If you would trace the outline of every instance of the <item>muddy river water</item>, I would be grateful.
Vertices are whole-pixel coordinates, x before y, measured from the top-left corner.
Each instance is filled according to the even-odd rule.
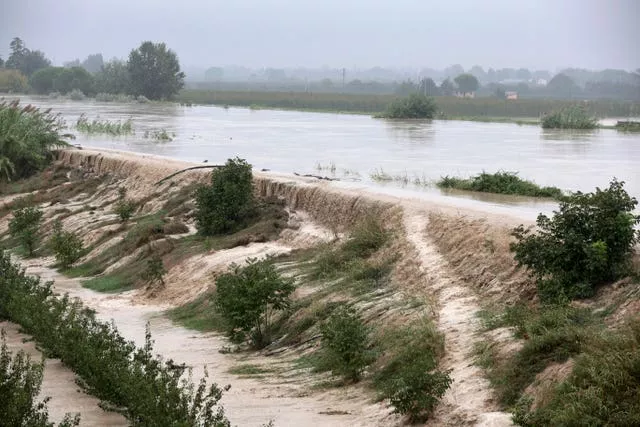
[[[640,198],[640,135],[602,129],[593,131],[547,131],[531,125],[453,121],[387,121],[363,115],[346,115],[206,106],[185,107],[174,104],[126,104],[63,100],[38,97],[24,97],[22,102],[49,108],[62,115],[71,129],[80,115],[110,120],[133,119],[135,134],[123,137],[87,136],[78,134],[75,142],[84,146],[116,149],[160,155],[187,161],[221,163],[231,156],[245,158],[257,168],[286,173],[311,173],[343,179],[338,185],[364,187],[374,191],[423,198],[464,207],[474,206],[530,216],[553,207],[549,202],[460,193],[444,194],[431,185],[414,185],[414,178],[430,183],[445,175],[467,176],[481,172],[516,171],[523,177],[542,185],[553,185],[566,190],[591,191],[597,186],[604,187],[614,177],[626,181],[629,193]],[[370,175],[381,168],[388,175],[406,177],[410,182],[375,183]],[[163,129],[173,136],[173,141],[159,142],[145,137],[145,132]]]

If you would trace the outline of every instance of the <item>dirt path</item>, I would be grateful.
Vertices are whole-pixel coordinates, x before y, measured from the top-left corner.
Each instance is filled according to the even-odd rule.
[[[83,392],[75,382],[76,376],[73,372],[56,359],[45,359],[45,367],[41,391],[39,398],[51,397],[47,405],[50,421],[57,423],[61,421],[66,413],[79,413],[81,418],[80,426],[90,427],[95,426],[128,426],[129,424],[125,418],[117,413],[104,411],[98,406],[99,400],[94,397]],[[42,359],[42,353],[36,349],[35,343],[31,341],[24,342],[30,337],[19,332],[18,326],[8,322],[0,322],[0,328],[7,332],[7,346],[10,352],[14,354],[21,350],[30,355],[33,361],[38,362]]]
[[[453,384],[444,397],[441,405],[433,421],[433,425],[460,425],[469,424],[483,426],[512,426],[510,413],[496,412],[492,397],[491,389],[480,368],[474,365],[472,352],[477,338],[476,312],[480,309],[477,300],[470,290],[458,283],[447,271],[446,262],[425,234],[428,221],[427,212],[406,208],[404,218],[407,238],[415,247],[419,254],[429,293],[435,296],[439,308],[437,324],[439,328],[445,335],[445,355],[442,368],[452,370]]]
[[[242,378],[228,373],[229,369],[238,364],[235,356],[222,354],[218,352],[229,344],[226,340],[214,334],[208,334],[187,330],[171,323],[162,313],[168,307],[157,305],[136,305],[134,301],[135,291],[118,294],[104,294],[82,288],[78,280],[66,278],[46,267],[47,259],[36,259],[23,262],[28,274],[37,275],[44,280],[55,280],[55,289],[81,299],[88,306],[96,310],[99,318],[114,321],[122,335],[140,345],[144,342],[145,325],[149,322],[157,353],[193,368],[194,378],[199,380],[205,366],[211,378],[221,385],[231,384],[231,389],[224,395],[222,403],[233,425],[242,426],[260,426],[272,419],[277,427],[293,426],[391,426],[399,424],[397,417],[389,415],[389,410],[384,403],[373,403],[367,400],[361,391],[350,389],[339,389],[307,396],[308,391],[296,382],[268,383],[256,378]],[[97,422],[93,425],[110,425]]]

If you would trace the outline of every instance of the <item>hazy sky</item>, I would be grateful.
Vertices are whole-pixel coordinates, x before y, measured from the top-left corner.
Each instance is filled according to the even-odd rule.
[[[441,68],[458,62],[466,68],[479,64],[485,68],[518,67],[554,69],[570,66],[599,69],[604,68],[636,69],[640,67],[640,0],[269,0],[0,0],[0,55],[6,59],[11,38],[19,35],[29,48],[43,50],[56,64],[92,53],[102,52],[105,58],[124,57],[143,40],[164,41],[178,54],[183,66],[244,65],[254,67],[275,67],[294,66],[367,67],[376,66]]]

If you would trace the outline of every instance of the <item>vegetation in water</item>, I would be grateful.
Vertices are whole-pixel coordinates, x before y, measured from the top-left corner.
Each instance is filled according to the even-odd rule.
[[[445,176],[435,183],[439,188],[446,189],[452,189],[503,194],[518,195],[534,197],[547,197],[559,199],[563,196],[562,190],[556,187],[541,187],[532,182],[520,178],[517,173],[501,171],[492,174],[484,172],[470,178],[462,178]]]
[[[151,139],[162,142],[168,142],[172,141],[176,134],[169,134],[166,129],[156,129],[154,130],[145,130],[143,137],[146,139]]]
[[[113,136],[120,136],[132,134],[134,132],[132,119],[128,119],[124,121],[115,121],[101,120],[97,118],[91,121],[83,114],[77,119],[75,127],[78,131],[89,135],[96,134],[105,134]]]
[[[596,286],[619,278],[629,271],[629,264],[634,245],[639,241],[640,236],[635,227],[640,221],[640,215],[633,214],[638,202],[624,190],[624,183],[614,179],[605,190],[598,188],[592,193],[575,193],[562,199],[558,210],[554,212],[552,217],[540,214],[537,219],[538,232],[534,232],[522,225],[513,230],[513,234],[517,240],[511,247],[519,264],[526,266],[537,279],[539,295],[543,301],[561,301],[574,298],[592,296]]]
[[[230,232],[242,227],[255,214],[255,204],[253,195],[252,166],[242,159],[228,159],[224,166],[213,170],[211,177],[211,185],[202,185],[196,190],[195,195],[197,209],[195,215],[197,227],[200,234],[207,236]]]
[[[46,404],[49,399],[37,400],[40,393],[43,378],[44,362],[36,363],[32,361],[30,356],[21,351],[14,355],[9,352],[6,342],[6,334],[3,328],[0,332],[0,390],[2,394],[0,401],[0,415],[3,425],[9,426],[54,427],[54,423],[50,422]],[[80,417],[76,416],[66,415],[63,421],[57,427],[69,427],[79,425]]]
[[[412,94],[405,98],[398,99],[394,101],[386,108],[385,112],[381,117],[389,119],[433,119],[437,111],[437,107],[433,98],[424,95]]]
[[[350,381],[358,381],[364,369],[376,359],[370,350],[369,331],[355,310],[350,307],[343,306],[333,311],[325,323],[321,325],[323,361],[335,375],[339,375]]]
[[[52,150],[69,145],[65,140],[73,136],[63,133],[64,124],[60,118],[47,110],[43,111],[30,105],[20,107],[18,101],[0,103],[0,181],[8,181],[14,179],[27,177],[47,166],[52,159]]]
[[[623,132],[640,132],[640,122],[636,121],[618,121],[615,126],[616,129]]]
[[[280,276],[270,260],[248,259],[245,266],[234,265],[232,272],[219,276],[216,281],[215,305],[222,317],[226,320],[230,337],[241,340],[247,335],[255,348],[262,348],[271,343],[271,334],[275,315],[289,307],[290,303],[290,296],[295,288],[291,280]]]
[[[13,216],[9,223],[9,229],[10,235],[20,243],[28,252],[29,256],[33,256],[36,247],[40,239],[40,226],[42,221],[43,213],[41,210],[35,207],[26,207],[17,209],[12,212]]]
[[[542,128],[547,129],[594,129],[598,127],[598,123],[597,119],[588,113],[585,107],[578,105],[574,105],[557,110],[542,117],[541,124]]]
[[[78,300],[54,295],[50,283],[42,285],[39,278],[27,276],[20,266],[12,263],[8,254],[3,251],[0,255],[0,318],[15,322],[34,338],[50,357],[58,358],[78,375],[80,385],[91,394],[102,400],[108,408],[123,414],[135,426],[179,425],[190,426],[203,425],[219,427],[230,426],[219,403],[223,391],[214,384],[207,387],[206,377],[197,385],[184,375],[188,368],[153,355],[153,344],[148,330],[144,347],[139,348],[121,336],[113,324],[97,320],[94,311],[88,309]]]
[[[49,245],[53,252],[60,267],[64,269],[68,268],[81,257],[84,252],[82,240],[74,233],[64,230],[60,221],[59,220],[54,223],[53,232],[49,240]]]

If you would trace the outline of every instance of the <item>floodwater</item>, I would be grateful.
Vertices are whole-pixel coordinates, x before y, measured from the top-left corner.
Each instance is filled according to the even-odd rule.
[[[222,163],[228,158],[238,156],[246,159],[257,168],[283,173],[314,174],[342,179],[338,185],[364,187],[374,191],[427,199],[462,207],[490,204],[495,209],[516,210],[528,217],[534,212],[551,210],[553,203],[525,198],[501,197],[461,192],[443,193],[432,185],[414,185],[414,179],[429,184],[445,175],[466,177],[484,171],[517,171],[521,177],[532,180],[541,185],[553,185],[566,190],[592,191],[596,186],[605,187],[613,177],[626,181],[629,193],[640,198],[640,135],[618,132],[614,130],[574,131],[542,130],[539,126],[455,121],[388,121],[361,115],[332,114],[206,106],[185,107],[174,104],[124,104],[61,100],[38,97],[23,97],[22,102],[48,108],[61,114],[74,133],[73,124],[82,113],[91,120],[97,117],[108,120],[133,119],[135,135],[117,137],[77,135],[75,143],[90,147],[115,149],[152,154],[201,163],[205,160],[210,164]],[[145,132],[161,129],[175,135],[171,142],[158,142],[144,137]],[[380,170],[389,175],[405,178],[410,182],[376,183],[370,176]]]

